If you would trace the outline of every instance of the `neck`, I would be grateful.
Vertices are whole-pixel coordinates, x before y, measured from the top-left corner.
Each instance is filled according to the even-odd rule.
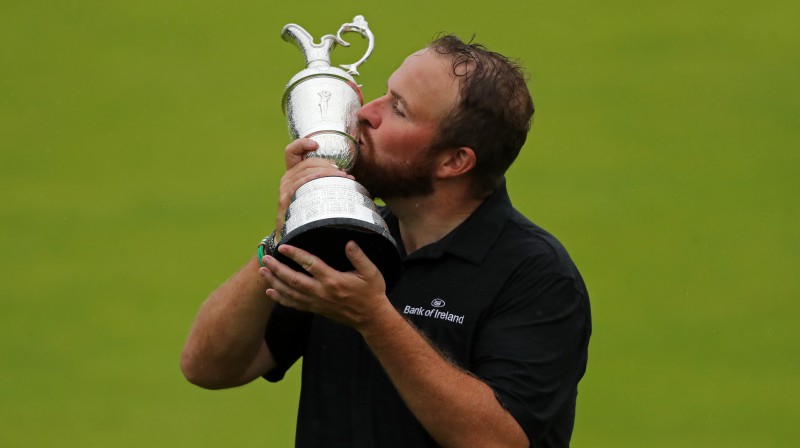
[[[467,190],[454,190],[439,188],[429,195],[422,197],[396,198],[386,199],[386,203],[398,219],[401,237],[406,253],[410,254],[424,246],[436,242],[448,234],[471,215],[483,201],[469,195]]]

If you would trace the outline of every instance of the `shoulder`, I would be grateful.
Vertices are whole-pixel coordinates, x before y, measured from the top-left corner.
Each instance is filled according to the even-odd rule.
[[[555,236],[514,210],[507,219],[500,234],[490,250],[484,267],[495,275],[498,289],[489,308],[489,315],[500,313],[519,313],[519,317],[534,315],[538,316],[570,314],[584,309],[588,317],[589,295],[581,274],[564,246]]]
[[[542,228],[514,209],[507,220],[501,233],[492,249],[493,257],[501,257],[519,267],[523,267],[532,274],[543,275],[559,275],[571,278],[579,277],[579,273],[566,248],[554,235]]]

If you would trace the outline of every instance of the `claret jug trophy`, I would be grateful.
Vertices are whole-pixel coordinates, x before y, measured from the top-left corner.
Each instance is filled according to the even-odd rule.
[[[304,137],[315,141],[320,145],[316,151],[308,153],[306,157],[318,157],[328,160],[342,170],[349,171],[357,161],[359,150],[359,121],[356,115],[363,104],[362,92],[352,76],[358,76],[358,66],[365,62],[374,48],[374,37],[363,16],[358,15],[351,23],[342,24],[336,35],[324,35],[317,44],[310,34],[297,24],[287,24],[280,34],[285,41],[295,44],[305,56],[306,67],[291,78],[285,90],[282,105],[292,139]],[[366,189],[355,181],[344,177],[326,177],[309,181],[297,190],[286,212],[284,225],[276,231],[272,247],[288,244],[301,248],[317,256],[330,266],[343,272],[354,269],[344,253],[347,241],[355,241],[382,273],[389,292],[399,279],[401,263],[396,241],[391,236],[386,224]],[[350,44],[342,39],[342,33],[356,32],[368,40],[366,53],[355,63],[333,67],[330,61],[330,54],[337,44],[347,48]],[[298,271],[304,271],[295,263],[275,250],[276,258]]]

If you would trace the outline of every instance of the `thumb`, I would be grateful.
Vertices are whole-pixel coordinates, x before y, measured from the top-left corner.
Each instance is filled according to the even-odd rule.
[[[354,241],[349,241],[346,246],[345,250],[347,258],[352,264],[356,271],[364,277],[371,277],[375,275],[381,275],[375,265]]]

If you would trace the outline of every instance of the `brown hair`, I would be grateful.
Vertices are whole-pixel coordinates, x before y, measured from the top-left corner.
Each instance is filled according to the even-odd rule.
[[[474,179],[475,194],[485,196],[496,188],[503,175],[516,158],[527,137],[534,111],[534,105],[526,84],[526,77],[523,70],[517,63],[498,53],[487,50],[482,44],[463,41],[453,35],[444,35],[433,41],[429,47],[441,55],[451,58],[453,74],[459,78],[459,104],[440,123],[440,134],[433,146],[433,151],[464,146],[471,148],[476,154],[476,167],[470,172]]]

